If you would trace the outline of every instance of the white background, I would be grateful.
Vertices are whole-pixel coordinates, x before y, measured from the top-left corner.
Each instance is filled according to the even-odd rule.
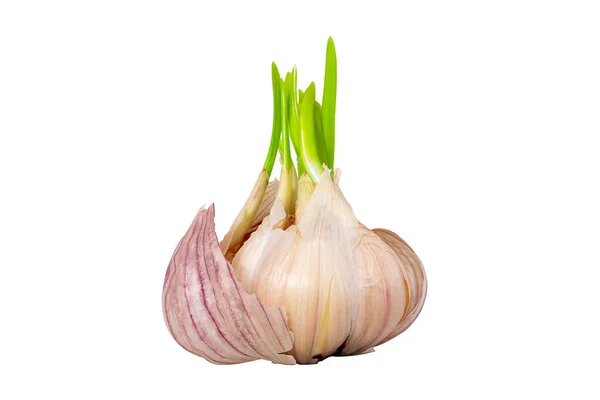
[[[365,398],[435,399],[599,399],[600,184],[600,14],[597,1],[533,1],[303,2],[96,1],[2,1],[0,10],[0,399],[161,399],[232,398],[248,399]],[[161,299],[162,280],[173,249],[202,204],[216,202],[218,235],[223,235],[248,193],[264,161],[270,136],[272,111],[270,64],[274,60],[284,72],[297,63],[302,88],[314,79],[321,91],[327,36],[336,40],[339,64],[336,165],[343,170],[341,186],[359,218],[370,227],[389,227],[408,241],[423,261],[429,278],[429,295],[421,316],[406,333],[366,356],[329,359],[315,366],[282,367],[262,361],[229,367],[215,366],[182,350],[171,338],[162,320]]]

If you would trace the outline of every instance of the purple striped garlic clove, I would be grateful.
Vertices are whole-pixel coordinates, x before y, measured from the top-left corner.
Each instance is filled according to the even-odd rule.
[[[214,205],[206,209],[201,209],[174,252],[166,274],[163,290],[163,310],[166,323],[173,337],[185,349],[214,363],[221,364],[234,364],[260,359],[264,359],[283,364],[295,364],[293,356],[282,354],[292,349],[294,335],[288,330],[286,313],[282,307],[265,307],[254,294],[247,294],[235,277],[231,266],[222,253],[214,228]]]

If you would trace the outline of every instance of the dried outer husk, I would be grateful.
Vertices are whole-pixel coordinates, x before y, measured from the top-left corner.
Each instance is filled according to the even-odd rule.
[[[214,228],[214,205],[206,209],[201,209],[187,232],[178,245],[173,255],[166,274],[163,290],[163,310],[166,323],[172,335],[179,344],[187,350],[216,364],[232,364],[250,361],[260,358],[283,364],[295,364],[293,356],[283,354],[291,349],[293,344],[293,334],[288,330],[286,313],[282,307],[274,307],[264,306],[255,295],[246,293],[235,276],[231,266],[222,253]]]
[[[277,196],[279,184],[277,180],[269,181],[269,176],[265,170],[261,170],[254,186],[247,200],[221,242],[220,247],[227,260],[231,261],[237,252],[249,237],[258,227],[262,221],[269,213]]]

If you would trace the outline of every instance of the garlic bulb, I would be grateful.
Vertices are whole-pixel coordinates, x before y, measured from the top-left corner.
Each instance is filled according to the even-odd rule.
[[[187,350],[215,363],[238,363],[261,358],[284,364],[312,364],[330,356],[363,354],[400,334],[413,323],[423,306],[427,284],[422,264],[410,247],[393,232],[382,229],[371,230],[360,223],[339,187],[339,169],[332,181],[333,155],[333,117],[335,110],[336,60],[333,42],[329,39],[323,107],[314,100],[314,83],[304,92],[296,91],[296,69],[283,80],[273,66],[274,108],[273,134],[267,160],[246,203],[220,245],[214,231],[214,206],[201,210],[175,251],[168,269],[163,291],[163,308],[166,322],[174,339]],[[282,167],[280,181],[268,182],[277,150],[281,153]],[[298,174],[290,157],[290,139],[298,156]]]

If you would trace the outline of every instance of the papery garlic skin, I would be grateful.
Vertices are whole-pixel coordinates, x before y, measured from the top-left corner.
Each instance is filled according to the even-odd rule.
[[[411,298],[405,275],[412,267],[405,266],[394,250],[376,234],[360,224],[338,186],[330,177],[330,172],[326,169],[296,224],[285,230],[273,229],[279,218],[285,217],[281,206],[275,204],[270,215],[233,258],[232,265],[241,283],[249,293],[255,293],[264,304],[284,307],[288,317],[288,326],[295,336],[294,347],[291,352],[298,363],[310,364],[331,355],[347,355],[364,353],[394,335],[406,314]]]
[[[246,293],[234,275],[233,270],[221,251],[214,229],[214,205],[206,209],[200,210],[189,229],[178,245],[173,255],[166,274],[163,290],[163,311],[166,323],[174,339],[187,350],[216,364],[232,364],[255,360],[260,358],[283,364],[295,364],[293,357],[283,354],[291,349],[294,335],[288,330],[286,312],[280,307],[266,307],[257,299],[256,295]]]
[[[241,211],[239,212],[230,229],[221,242],[220,246],[227,260],[231,260],[247,238],[260,224],[264,218],[268,215],[278,193],[279,185],[277,180],[269,181],[269,176],[265,170],[261,170],[253,188]]]

